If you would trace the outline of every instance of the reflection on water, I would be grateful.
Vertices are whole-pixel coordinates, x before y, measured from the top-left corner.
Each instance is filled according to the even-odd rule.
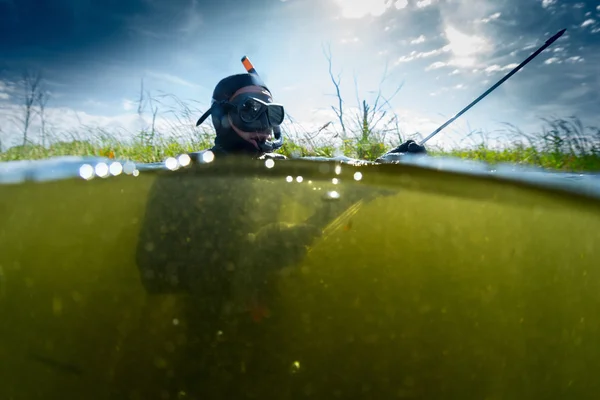
[[[526,183],[532,176],[519,172],[519,182],[495,179],[499,173],[434,160],[427,170],[416,159],[397,165],[346,164],[338,162],[279,160],[216,162],[207,154],[198,165],[181,156],[153,165],[71,159],[45,164],[5,164],[0,175],[0,317],[0,399],[389,399],[393,398],[530,399],[597,398],[600,361],[599,271],[600,208],[592,178],[540,175],[534,188]],[[562,190],[552,189],[560,179]],[[512,174],[506,166],[501,176]]]

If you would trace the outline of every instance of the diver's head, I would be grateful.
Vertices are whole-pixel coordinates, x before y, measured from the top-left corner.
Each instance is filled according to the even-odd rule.
[[[230,76],[223,79],[217,84],[213,92],[211,108],[199,119],[196,125],[201,124],[210,114],[216,133],[215,144],[227,152],[258,154],[277,150],[283,143],[280,126],[284,118],[284,107],[274,103],[271,93],[259,76],[251,73],[245,73]]]

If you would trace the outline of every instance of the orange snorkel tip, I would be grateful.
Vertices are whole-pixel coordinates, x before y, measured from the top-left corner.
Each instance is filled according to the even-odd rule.
[[[258,75],[253,65],[250,61],[245,55],[244,57],[242,57],[241,61],[245,68],[248,73],[256,74]]]

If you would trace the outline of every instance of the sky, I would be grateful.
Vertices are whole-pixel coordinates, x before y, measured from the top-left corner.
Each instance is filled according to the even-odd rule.
[[[221,78],[244,71],[240,58],[246,54],[295,124],[294,133],[313,132],[329,121],[334,122],[325,130],[331,132],[338,127],[332,106],[338,106],[326,56],[329,51],[333,76],[339,79],[346,115],[350,115],[363,99],[372,105],[378,92],[389,102],[378,101],[387,117],[396,114],[402,133],[426,136],[509,72],[559,30],[568,29],[561,38],[511,78],[428,143],[439,146],[461,146],[472,140],[471,131],[497,132],[508,122],[526,131],[540,129],[544,117],[578,116],[585,124],[600,126],[600,1],[528,0],[221,0],[0,0],[0,147],[22,143],[23,96],[20,82],[25,71],[41,74],[48,99],[45,110],[46,129],[56,133],[87,132],[81,127],[93,127],[125,135],[149,126],[155,106],[157,129],[165,135],[174,130],[195,132],[194,123],[210,103],[211,92]],[[29,134],[33,141],[39,138],[40,125],[37,113],[33,118]],[[137,113],[142,81],[146,93],[142,116]],[[192,111],[182,112],[181,101]]]

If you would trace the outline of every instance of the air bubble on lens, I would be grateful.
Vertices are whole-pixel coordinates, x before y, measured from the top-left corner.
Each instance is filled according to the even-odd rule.
[[[187,166],[191,163],[191,159],[189,155],[187,154],[181,154],[178,158],[178,160],[179,164],[183,167]]]
[[[165,160],[165,166],[170,170],[175,170],[179,167],[177,159],[174,158],[174,157],[170,157]]]
[[[205,163],[209,163],[213,161],[215,157],[215,156],[213,152],[209,150],[206,150],[202,155],[202,161]]]
[[[136,172],[136,168],[135,163],[129,161],[124,164],[123,169],[124,172],[129,175],[134,173],[135,170]]]
[[[339,192],[335,191],[329,191],[325,193],[325,200],[336,200],[340,199],[340,195]]]
[[[90,180],[93,179],[94,175],[94,169],[91,165],[87,164],[85,164],[81,166],[79,170],[79,174],[82,178],[86,180]]]
[[[102,162],[96,165],[95,170],[96,175],[103,178],[107,177],[109,174],[109,168],[107,164]]]
[[[123,171],[123,167],[120,162],[113,162],[109,167],[109,172],[114,176],[116,176],[122,173]]]

